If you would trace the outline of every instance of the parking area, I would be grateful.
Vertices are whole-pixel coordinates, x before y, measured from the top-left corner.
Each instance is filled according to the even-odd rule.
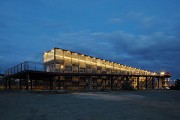
[[[142,119],[153,120],[180,120],[180,91],[166,90],[142,90],[140,91],[127,91],[105,92],[86,92],[74,93],[58,94],[40,93],[21,91],[16,92],[8,91],[0,91],[0,120],[10,120],[14,119],[23,120],[80,120],[134,120]]]

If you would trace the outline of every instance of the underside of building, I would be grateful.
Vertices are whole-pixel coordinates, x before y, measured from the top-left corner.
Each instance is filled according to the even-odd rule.
[[[28,61],[24,62],[5,71],[4,84],[6,89],[15,89],[38,90],[121,90],[124,83],[128,81],[132,85],[134,89],[163,89],[167,86],[165,81],[171,76],[167,73],[157,73],[128,66],[124,65],[114,62],[97,58],[90,56],[74,52],[58,48],[53,49],[44,53],[44,59],[43,63],[32,62]]]

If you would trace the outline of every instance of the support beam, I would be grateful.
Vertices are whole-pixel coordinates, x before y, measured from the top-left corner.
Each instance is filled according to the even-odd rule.
[[[126,78],[127,82],[129,79],[129,77],[127,75]]]
[[[158,82],[158,88],[159,90],[160,82],[159,77],[157,78]]]
[[[146,76],[145,83],[145,87],[147,91],[148,83],[147,85],[147,80],[148,78]]]
[[[37,84],[38,86],[37,82],[37,78],[34,82],[35,89],[37,89]]]
[[[137,88],[139,91],[139,77],[137,77]]]
[[[22,90],[22,79],[20,77],[19,85],[19,89]]]
[[[44,83],[43,81],[45,89],[49,89],[49,82],[47,78]]]
[[[30,88],[32,91],[33,82],[31,78],[30,81]]]
[[[50,85],[49,83],[50,87],[50,90],[53,90],[53,80],[49,79]]]
[[[29,73],[26,73],[26,89],[28,92],[29,88]]]
[[[60,84],[61,80],[60,82],[60,76],[58,76],[58,87],[60,91],[61,87],[61,82]]]
[[[7,91],[8,87],[8,79],[5,79],[5,88]]]
[[[110,79],[111,81],[111,90],[114,90],[114,82],[113,77],[112,75]]]
[[[54,79],[53,82],[53,90],[56,90],[57,84],[57,80],[53,78]]]
[[[154,88],[154,77],[152,77],[152,86],[151,86],[153,90]]]
[[[8,88],[10,91],[11,87],[11,78],[9,78],[8,81]]]
[[[92,85],[92,77],[88,77],[87,80],[88,78],[88,90],[91,90],[89,91],[93,90]]]

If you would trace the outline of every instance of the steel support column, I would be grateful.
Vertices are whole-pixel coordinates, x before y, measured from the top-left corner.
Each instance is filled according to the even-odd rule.
[[[152,77],[152,86],[151,86],[153,90],[154,88],[154,77]]]
[[[112,75],[110,79],[111,79],[111,90],[114,90],[114,85],[113,87],[114,82],[113,77]]]
[[[159,90],[159,86],[160,82],[159,77],[157,78],[158,82],[158,88]]]
[[[88,90],[92,90],[92,77],[88,77],[87,80],[88,78]]]
[[[7,91],[8,87],[8,79],[5,79],[5,88]]]
[[[8,81],[8,88],[10,91],[11,87],[11,78],[9,78]]]
[[[129,77],[127,76],[126,75],[126,80],[129,81]]]
[[[30,88],[32,91],[33,83],[32,79],[30,79],[30,80]]]
[[[139,75],[137,78],[137,88],[139,91]]]
[[[29,73],[26,73],[26,90],[29,90]]]
[[[50,90],[53,90],[53,80],[49,79],[50,85]]]
[[[37,78],[34,82],[34,85],[37,90]]]
[[[146,76],[145,83],[145,87],[147,91],[148,84],[147,83],[147,78]]]
[[[19,84],[19,89],[22,90],[22,79],[20,77]]]
[[[61,82],[60,80],[60,76],[58,76],[58,88],[60,91],[61,85],[60,81]]]

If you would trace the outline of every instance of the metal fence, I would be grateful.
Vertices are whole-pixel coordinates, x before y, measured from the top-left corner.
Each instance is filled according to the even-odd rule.
[[[87,73],[104,74],[113,74],[130,75],[153,75],[151,76],[160,75],[158,74],[148,74],[145,72],[142,73],[130,71],[111,71],[113,70],[107,71],[97,71],[99,70],[94,71],[92,70],[88,71],[86,70],[82,71],[81,69],[75,72],[72,70],[72,66],[71,65],[71,69],[62,68],[64,69],[58,68],[50,68],[44,64],[39,62],[27,61],[24,62],[19,64],[13,67],[6,70],[4,74],[5,74],[5,76],[11,75],[22,72],[28,70],[37,71],[48,72],[52,72],[69,73]]]
[[[11,75],[21,72],[28,70],[39,71],[45,71],[44,66],[44,64],[42,63],[29,61],[25,61],[25,62],[19,64],[6,70],[5,72],[5,76],[10,75]]]

